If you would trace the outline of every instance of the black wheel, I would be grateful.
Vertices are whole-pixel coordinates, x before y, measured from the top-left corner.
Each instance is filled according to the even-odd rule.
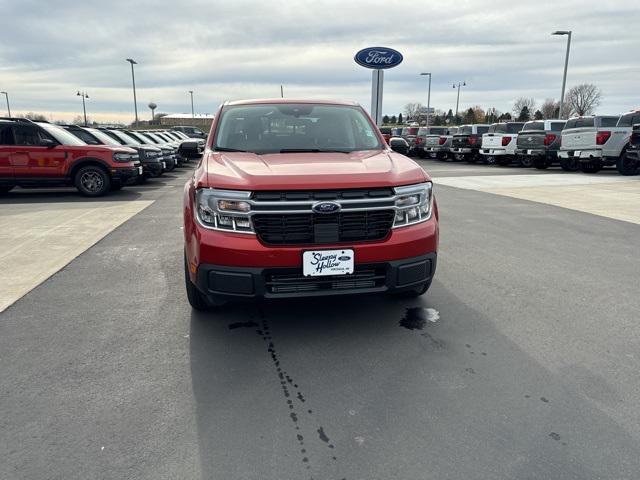
[[[639,173],[640,167],[636,158],[631,158],[627,152],[623,152],[623,154],[619,158],[616,165],[618,172],[623,175],[627,176],[631,175],[635,175]]]
[[[602,168],[602,164],[601,162],[596,160],[596,161],[585,162],[581,162],[580,165],[580,170],[584,173],[589,173],[591,174],[599,172]]]
[[[517,156],[517,161],[518,165],[525,168],[529,168],[533,166],[533,160],[531,156],[519,156],[518,158]]]
[[[431,152],[428,154],[429,158],[434,159],[438,159],[438,153],[436,152]]]
[[[561,168],[565,171],[574,172],[579,170],[580,168],[580,162],[575,158],[561,158],[560,160],[560,164]]]
[[[464,154],[462,154],[456,153],[455,155],[454,153],[453,159],[456,161],[463,161],[464,159]]]
[[[82,195],[92,197],[98,197],[107,194],[111,188],[111,180],[108,173],[101,167],[94,165],[88,165],[79,169],[75,174],[74,183],[76,187]]]
[[[426,156],[426,152],[425,154],[424,150],[418,150],[417,152],[417,156],[422,159],[424,159]]]
[[[12,185],[8,186],[0,186],[0,195],[6,194],[7,193],[13,189],[15,187]]]
[[[486,164],[491,165],[495,165],[496,161],[496,160],[495,156],[486,156],[485,159]]]
[[[419,286],[412,289],[399,292],[393,294],[398,297],[407,298],[415,298],[420,296],[426,293],[430,287],[432,281],[430,280]]]
[[[185,283],[188,301],[193,309],[201,311],[209,309],[209,304],[204,296],[196,287],[190,280],[186,257],[186,254],[184,254],[184,261]]]
[[[538,156],[533,159],[533,166],[537,169],[545,169],[549,166],[545,158],[540,156]]]

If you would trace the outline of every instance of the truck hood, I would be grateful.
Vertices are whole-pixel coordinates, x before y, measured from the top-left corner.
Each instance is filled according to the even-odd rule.
[[[287,189],[291,190],[374,187],[407,185],[427,181],[428,177],[421,167],[407,157],[388,150],[360,151],[348,153],[304,153],[268,154],[258,155],[246,152],[206,152],[207,174],[205,180],[207,184],[202,186],[226,189],[253,190],[268,190]]]

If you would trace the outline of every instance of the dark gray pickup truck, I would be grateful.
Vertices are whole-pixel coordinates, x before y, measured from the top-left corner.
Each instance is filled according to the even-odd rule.
[[[561,132],[566,122],[565,120],[538,120],[525,123],[517,139],[516,157],[519,164],[525,167],[529,167],[533,166],[538,169],[546,169],[547,167],[560,163],[557,155],[561,142]]]

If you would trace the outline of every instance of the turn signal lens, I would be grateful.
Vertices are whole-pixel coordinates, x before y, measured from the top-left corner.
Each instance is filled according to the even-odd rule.
[[[222,211],[248,212],[249,212],[250,208],[250,204],[244,201],[228,200],[218,200],[218,209]]]

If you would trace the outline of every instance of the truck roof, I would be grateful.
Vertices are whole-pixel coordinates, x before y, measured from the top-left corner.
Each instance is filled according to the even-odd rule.
[[[230,106],[241,105],[266,104],[321,104],[334,105],[357,106],[360,104],[350,101],[322,99],[313,99],[269,98],[263,99],[251,99],[231,101],[225,101],[223,105],[232,105]]]

